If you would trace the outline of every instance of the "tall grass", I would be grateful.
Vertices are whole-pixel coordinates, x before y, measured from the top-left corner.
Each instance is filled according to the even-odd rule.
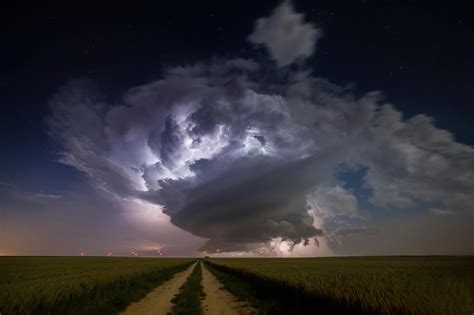
[[[233,281],[245,282],[258,295],[258,299],[273,301],[273,313],[285,313],[287,305],[297,313],[331,312],[342,313],[409,314],[471,314],[474,310],[474,257],[358,257],[354,258],[267,259],[211,259],[206,261],[215,271],[221,272],[220,279],[226,284],[225,277],[233,276]],[[227,279],[227,288],[232,291],[232,282]],[[240,290],[234,290],[235,295]]]
[[[95,257],[0,257],[0,311],[1,315],[10,314],[112,314],[117,313],[123,309],[131,302],[141,298],[154,287],[171,278],[175,273],[186,269],[195,260],[191,259],[162,259]]]

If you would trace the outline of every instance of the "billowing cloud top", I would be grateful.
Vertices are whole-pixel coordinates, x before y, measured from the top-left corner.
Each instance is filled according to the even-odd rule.
[[[267,18],[261,18],[257,20],[256,26],[254,31],[248,38],[252,43],[265,45],[272,57],[280,67],[288,65],[300,59],[302,60],[312,55],[316,47],[316,42],[322,35],[322,31],[309,23],[304,23],[304,16],[294,11],[292,5],[288,0],[280,4],[273,12],[271,16]]]
[[[50,131],[63,145],[61,162],[74,167],[88,175],[92,183],[101,190],[128,199],[137,199],[161,205],[173,224],[209,241],[204,248],[217,248],[223,251],[249,250],[278,238],[291,244],[307,244],[324,233],[315,222],[314,217],[336,225],[344,219],[366,218],[367,214],[359,208],[360,196],[342,185],[339,175],[365,169],[364,186],[372,192],[366,201],[369,205],[396,209],[422,207],[437,213],[452,213],[469,211],[474,201],[474,151],[472,147],[455,142],[450,133],[436,128],[431,118],[421,114],[407,120],[391,105],[382,103],[380,93],[372,92],[358,99],[350,91],[309,74],[260,65],[253,60],[237,58],[216,60],[191,66],[170,68],[160,80],[129,89],[119,104],[104,103],[87,81],[72,81],[51,100],[52,114],[49,120]],[[278,67],[312,55],[320,31],[304,23],[302,15],[295,13],[288,2],[284,2],[268,18],[259,20],[250,40],[267,46]],[[348,228],[338,227],[330,237],[373,231],[369,228]]]

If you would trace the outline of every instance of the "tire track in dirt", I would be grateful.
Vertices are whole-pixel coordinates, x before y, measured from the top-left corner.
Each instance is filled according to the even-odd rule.
[[[125,311],[119,314],[124,315],[168,314],[171,310],[174,304],[171,301],[178,292],[180,287],[185,283],[197,263],[195,263],[184,271],[176,274],[169,280],[156,288],[149,293],[142,299],[129,305]]]
[[[239,300],[225,289],[221,282],[211,273],[207,269],[205,265],[201,261],[203,281],[202,283],[204,292],[206,295],[203,304],[204,314],[215,315],[238,315],[259,314],[256,310],[247,303]]]

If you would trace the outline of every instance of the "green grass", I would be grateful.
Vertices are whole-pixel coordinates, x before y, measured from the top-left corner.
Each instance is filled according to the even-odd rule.
[[[201,265],[202,264],[198,263],[185,283],[180,289],[179,293],[173,298],[172,302],[175,303],[172,310],[171,314],[176,315],[187,315],[185,314],[196,315],[203,314],[201,302],[205,295],[203,291],[202,282],[202,274]]]
[[[144,296],[153,288],[172,277],[175,273],[186,269],[195,259],[127,258],[99,257],[0,257],[0,311],[1,315],[14,314],[114,314],[124,309],[130,302],[138,300]]]
[[[205,262],[211,266],[210,270],[219,278],[230,292],[253,303],[263,314],[301,314],[318,312],[324,314],[328,313],[373,314],[471,314],[474,310],[474,257],[349,257],[347,258],[297,258],[289,259],[280,258],[268,259],[210,259]]]

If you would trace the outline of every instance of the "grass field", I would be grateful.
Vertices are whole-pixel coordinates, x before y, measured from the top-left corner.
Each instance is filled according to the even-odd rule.
[[[350,258],[316,258],[286,259],[282,258],[268,259],[263,258],[251,259],[210,259],[206,260],[212,272],[223,282],[225,287],[235,295],[249,300],[264,313],[273,314],[340,313],[410,314],[472,314],[474,310],[474,257],[352,257]]]
[[[1,315],[12,314],[114,314],[126,307],[132,301],[136,301],[142,297],[154,287],[171,278],[173,274],[186,269],[196,259],[128,258],[98,257],[0,257],[0,311]]]

